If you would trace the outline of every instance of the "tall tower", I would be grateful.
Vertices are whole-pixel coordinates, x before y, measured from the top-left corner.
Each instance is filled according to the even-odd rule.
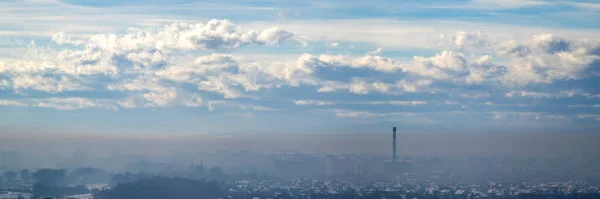
[[[396,162],[396,127],[393,127],[393,154],[392,161],[395,162]]]

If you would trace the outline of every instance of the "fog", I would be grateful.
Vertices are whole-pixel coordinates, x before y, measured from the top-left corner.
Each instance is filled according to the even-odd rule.
[[[62,196],[82,194],[90,194],[96,198],[134,198],[143,197],[153,191],[138,191],[160,189],[165,197],[193,198],[203,194],[217,196],[295,198],[294,194],[309,192],[320,194],[327,190],[342,190],[346,194],[359,194],[354,197],[333,192],[312,197],[323,198],[359,198],[366,195],[385,195],[390,198],[417,197],[443,198],[445,193],[457,192],[453,196],[459,197],[466,187],[481,186],[501,190],[496,195],[508,194],[512,196],[524,198],[557,194],[553,190],[562,187],[574,187],[560,196],[596,197],[595,187],[600,183],[599,135],[579,133],[451,133],[397,133],[397,162],[392,162],[392,132],[387,133],[357,134],[300,133],[296,134],[220,134],[186,135],[98,134],[36,133],[2,134],[0,140],[0,166],[4,176],[0,181],[1,189],[32,195],[24,196]],[[364,193],[364,187],[380,186]],[[287,186],[295,186],[299,192],[288,190]],[[203,191],[197,192],[197,187],[203,187]],[[479,193],[471,189],[470,194]],[[196,188],[182,189],[191,186]]]
[[[244,150],[263,153],[279,153],[283,150],[299,150],[304,153],[343,154],[368,154],[391,155],[392,145],[391,131],[389,134],[378,133],[368,134],[335,135],[329,134],[270,134],[252,135],[238,134],[181,136],[125,135],[116,136],[60,134],[47,135],[43,134],[21,134],[17,135],[3,134],[0,140],[0,150],[15,150],[39,154],[46,153],[69,154],[76,150],[84,151],[92,156],[107,156],[114,150],[118,150],[125,154],[156,155],[163,155],[175,151],[204,152],[213,152],[217,150],[239,151]],[[574,133],[466,133],[462,134],[424,133],[398,134],[397,142],[398,146],[397,153],[402,156],[458,157],[508,156],[537,157],[559,157],[566,156],[579,157],[596,156],[600,154],[598,143],[600,135],[572,132]]]

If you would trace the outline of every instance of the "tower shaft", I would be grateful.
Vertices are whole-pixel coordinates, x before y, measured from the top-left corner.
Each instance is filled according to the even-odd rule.
[[[393,127],[393,154],[392,161],[395,162],[396,162],[396,156],[397,158],[396,151],[396,127]]]

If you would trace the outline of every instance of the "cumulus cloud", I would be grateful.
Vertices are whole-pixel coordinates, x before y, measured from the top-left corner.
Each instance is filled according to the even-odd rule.
[[[191,107],[201,107],[205,106],[204,100],[200,96],[196,95],[194,95],[189,98],[182,101],[182,103],[184,106]]]
[[[499,81],[503,84],[516,85],[525,85],[535,83],[552,83],[557,80],[574,79],[580,79],[591,74],[599,74],[591,65],[599,60],[600,40],[574,39],[568,40],[552,34],[535,34],[528,39],[522,40],[506,40],[494,41],[481,32],[473,32],[459,31],[452,37],[451,46],[463,52],[469,52],[476,54],[495,52],[495,55],[469,56],[449,50],[444,51],[433,57],[416,57],[419,63],[408,70],[438,79],[456,79],[460,82],[479,83],[483,80]],[[499,57],[507,60],[500,64],[493,63],[494,57]],[[441,40],[447,40],[445,36]]]
[[[396,87],[400,89],[405,92],[416,92],[423,89],[428,87],[429,86],[433,83],[433,81],[429,79],[422,79],[414,81],[415,80],[404,80],[404,79],[396,82]]]
[[[414,58],[414,64],[408,66],[403,69],[403,71],[413,73],[425,77],[440,80],[449,81],[461,84],[479,84],[485,81],[492,81],[497,78],[503,76],[507,71],[506,67],[498,64],[495,64],[492,57],[487,55],[478,57],[468,57],[461,53],[450,51],[442,51],[442,52],[432,57],[420,57],[418,56]]]
[[[42,91],[50,93],[58,93],[66,91],[71,91],[90,90],[90,88],[66,76],[58,77],[46,77],[39,75],[31,75],[26,74],[14,77],[12,80],[12,86],[14,90],[27,89]]]
[[[251,44],[275,46],[285,43],[297,43],[304,45],[304,41],[291,32],[274,27],[258,31],[252,30],[246,31],[227,20],[212,20],[205,23],[192,24],[176,23],[157,30],[145,29],[130,29],[126,34],[98,34],[85,39],[74,39],[62,32],[52,35],[52,40],[59,45],[65,45],[62,50],[51,50],[38,47],[32,42],[28,56],[21,59],[8,59],[0,60],[0,74],[9,77],[1,80],[0,89],[27,90],[35,90],[53,93],[72,91],[105,89],[109,91],[132,92],[136,93],[126,107],[148,106],[169,106],[177,96],[175,88],[184,83],[191,83],[197,85],[198,89],[220,93],[229,99],[244,96],[243,92],[278,87],[282,84],[297,85],[308,83],[315,84],[310,78],[311,69],[290,61],[286,63],[260,63],[246,62],[240,63],[238,58],[223,54],[215,54],[199,57],[194,60],[189,60],[189,56],[182,56],[181,51],[230,50]],[[237,85],[241,85],[241,91]]]
[[[144,99],[145,99],[150,103],[145,104],[145,106],[149,106],[151,107],[155,106],[164,107],[169,105],[169,103],[177,97],[177,95],[176,91],[172,90],[169,91],[164,93],[158,93],[152,92],[146,93],[142,95]]]
[[[136,51],[142,49],[173,50],[206,50],[235,49],[249,44],[264,45],[277,45],[289,42],[297,43],[305,45],[304,41],[291,32],[275,27],[257,31],[253,30],[245,31],[239,26],[234,24],[228,20],[220,20],[214,19],[204,23],[191,24],[185,23],[174,23],[158,30],[139,29],[131,28],[125,35],[105,34],[99,34],[91,37],[84,45],[90,49],[101,49],[112,52]],[[62,43],[67,42],[71,43],[75,42],[64,38],[64,33],[55,34],[55,41]]]
[[[395,73],[402,72],[403,76],[469,85],[489,83],[494,84],[498,83],[513,86],[519,86],[536,83],[551,83],[559,80],[583,78],[587,75],[600,73],[588,70],[596,70],[591,65],[600,61],[600,41],[586,40],[568,40],[552,35],[545,34],[535,35],[527,40],[520,41],[512,40],[493,42],[481,32],[472,33],[460,31],[453,38],[453,45],[462,51],[444,50],[430,57],[422,56],[415,56],[412,61],[400,61],[392,58],[380,56],[376,53],[367,53],[363,56],[355,57],[344,55],[333,55],[323,54],[319,56],[304,55],[303,63],[317,68],[322,67],[336,68],[340,67],[363,68],[389,73]],[[493,53],[488,55],[467,54],[464,52],[480,51]],[[355,90],[359,93],[365,93],[366,89],[361,84]],[[322,89],[323,92],[335,90],[333,86],[327,86]],[[337,87],[343,87],[339,83]]]
[[[340,67],[363,68],[367,68],[372,69],[378,71],[388,72],[392,72],[397,71],[402,69],[402,65],[391,58],[379,56],[378,54],[381,50],[379,49],[374,52],[367,52],[364,56],[358,57],[353,57],[342,55],[333,55],[323,54],[317,57],[312,55],[305,55],[303,64],[309,65],[315,67],[328,67],[335,68]]]
[[[521,44],[514,40],[503,41],[496,49],[496,52],[500,55],[507,56],[505,55],[516,57],[523,57],[527,56],[531,53],[531,49],[525,45]]]
[[[377,92],[384,93],[388,92],[393,85],[382,82],[376,81],[377,82],[368,83],[362,80],[353,80],[350,84],[350,92],[364,95],[374,91]]]
[[[322,84],[322,86],[316,91],[321,92],[333,92],[338,90],[347,89],[349,88],[349,85],[345,83],[341,82],[333,81],[323,81]]]
[[[52,41],[60,45],[66,44],[81,45],[85,42],[80,40],[75,40],[68,36],[63,32],[57,32],[52,35]]]
[[[518,84],[543,83],[551,83],[556,80],[573,79],[579,79],[584,78],[592,67],[592,64],[600,59],[600,57],[596,49],[599,49],[600,41],[584,40],[567,40],[553,35],[545,34],[535,35],[529,40],[518,42],[512,41],[498,48],[498,55],[511,55],[516,58],[511,59],[508,65],[508,72],[502,79],[503,82]]]
[[[453,41],[455,46],[461,49],[466,48],[488,48],[492,46],[491,42],[492,41],[488,38],[480,31],[472,33],[473,32],[460,31],[456,33],[454,37],[453,36]]]
[[[79,37],[73,38],[62,32],[52,35],[52,40],[59,45],[59,49],[49,49],[31,44],[27,53],[20,58],[0,59],[0,89],[18,92],[39,91],[52,95],[66,92],[79,91],[108,93],[112,92],[124,97],[107,100],[90,99],[85,97],[29,99],[19,101],[1,100],[0,106],[17,106],[44,107],[65,110],[94,108],[117,109],[184,106],[189,107],[202,107],[210,110],[232,108],[238,111],[274,111],[279,109],[265,106],[238,103],[237,98],[247,98],[260,101],[265,90],[284,88],[289,89],[307,88],[316,90],[318,95],[336,95],[329,92],[346,92],[363,99],[370,95],[408,95],[410,100],[392,100],[360,101],[340,99],[328,101],[321,100],[301,100],[285,99],[297,105],[316,106],[368,105],[423,107],[431,102],[417,96],[427,93],[432,94],[445,93],[474,101],[483,100],[475,104],[492,105],[497,108],[504,104],[486,98],[502,93],[507,97],[564,98],[579,96],[592,100],[600,99],[600,94],[579,91],[547,92],[522,91],[528,84],[549,84],[561,80],[589,78],[597,68],[590,66],[598,60],[600,45],[598,41],[564,39],[554,35],[540,34],[525,40],[494,41],[481,32],[460,31],[446,38],[451,45],[440,52],[408,58],[383,56],[381,48],[360,55],[346,54],[318,54],[304,53],[292,58],[287,54],[284,59],[270,59],[271,55],[256,59],[249,59],[236,53],[235,49],[259,45],[276,46],[291,43],[301,47],[307,44],[301,37],[289,31],[275,27],[270,27],[259,30],[245,30],[227,20],[212,20],[205,23],[176,23],[157,29],[131,29],[123,34],[96,34],[87,38]],[[337,117],[354,118],[387,117],[404,113],[382,113],[347,110],[334,110]],[[495,112],[492,118],[500,119],[516,116],[528,116],[534,118],[565,119],[560,115],[525,113]],[[468,107],[449,98],[439,100],[440,104],[455,105],[447,108]],[[467,88],[493,88],[495,93],[478,93]],[[358,77],[346,71],[367,72]],[[339,47],[337,43],[325,43],[330,47]],[[305,96],[311,99],[315,96]]]

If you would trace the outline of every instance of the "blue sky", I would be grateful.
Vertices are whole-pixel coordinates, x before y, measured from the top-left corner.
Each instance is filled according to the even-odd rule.
[[[206,1],[26,0],[0,1],[0,128],[6,132],[29,131],[40,132],[190,134],[210,133],[265,132],[324,133],[349,130],[343,126],[397,125],[408,131],[538,132],[551,131],[571,132],[596,131],[600,129],[600,11],[600,4],[592,1],[508,0],[433,1],[272,1]],[[370,133],[367,129],[355,128],[358,133]]]

